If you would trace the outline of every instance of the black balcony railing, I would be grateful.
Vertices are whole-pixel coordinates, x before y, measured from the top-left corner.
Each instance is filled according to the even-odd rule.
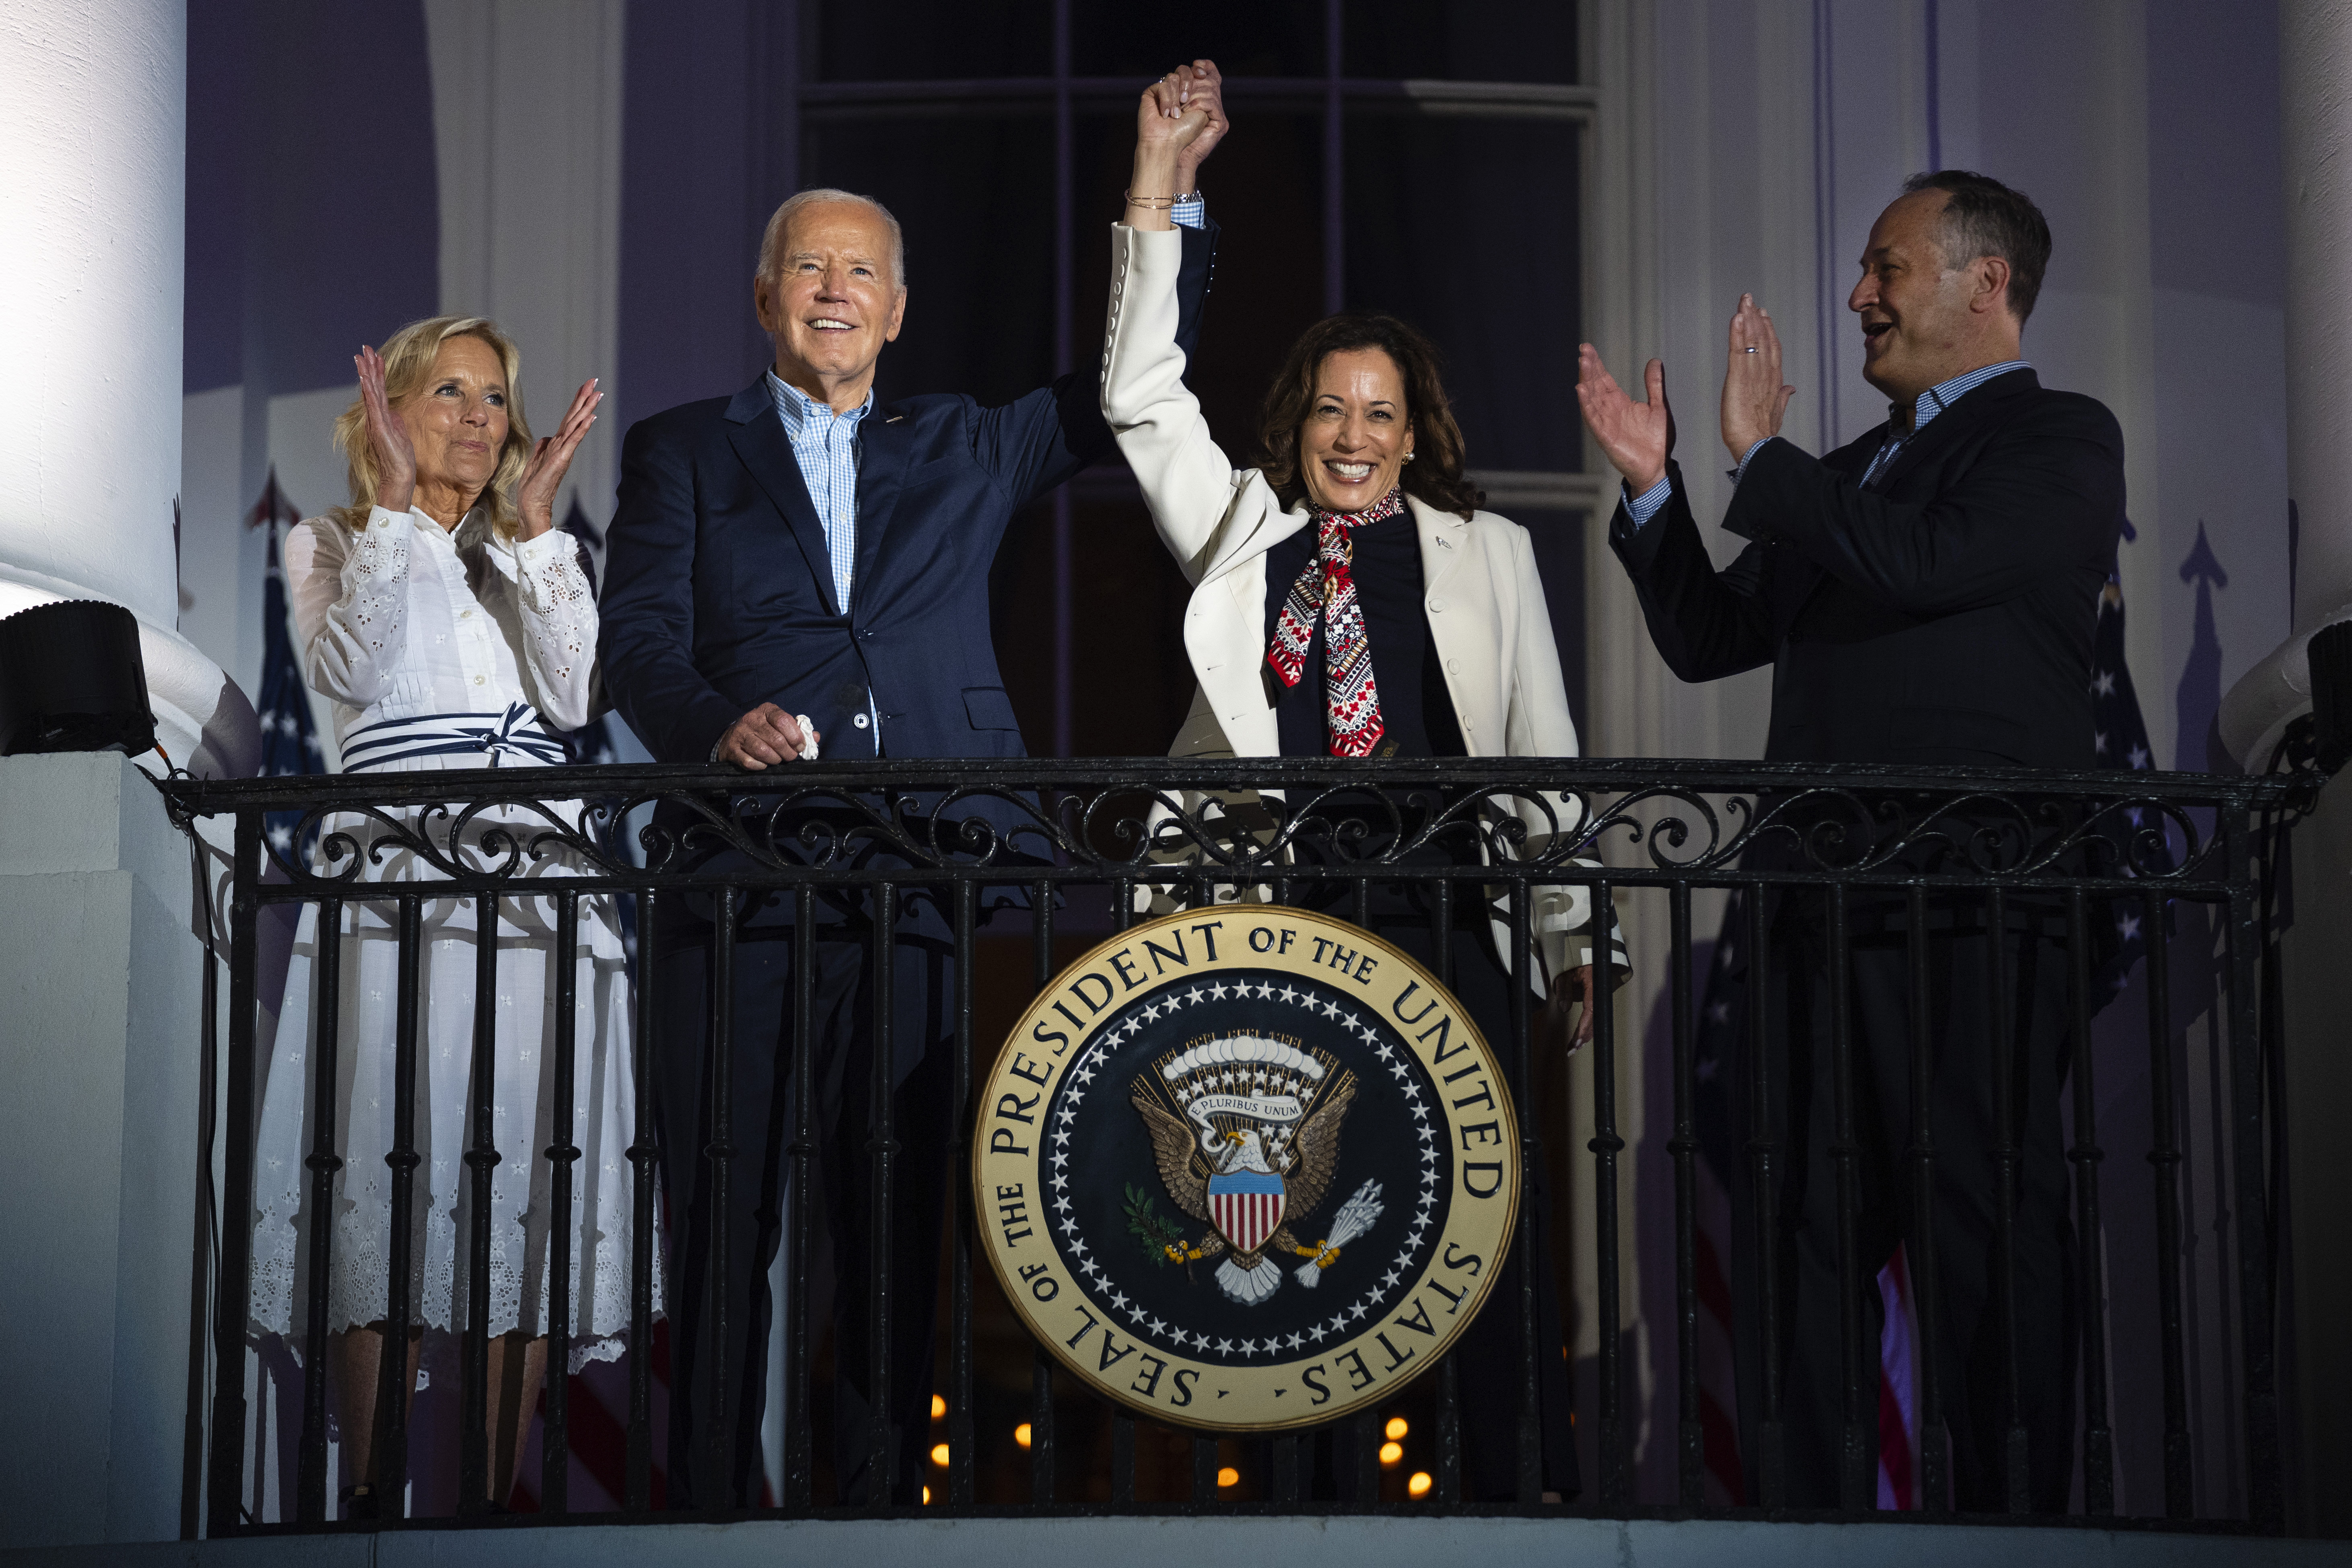
[[[1979,908],[1988,931],[2029,908],[2067,941],[2073,1087],[2069,1156],[2083,1289],[2075,1496],[2085,1515],[2116,1513],[2112,1375],[2162,1410],[2161,1484],[2135,1483],[2136,1513],[2175,1523],[2282,1529],[2270,1073],[2277,1016],[2269,905],[2287,823],[2309,805],[2315,778],[1513,759],[1416,763],[1050,761],[795,764],[777,773],[651,767],[396,773],[163,784],[176,821],[214,820],[205,903],[227,971],[223,1099],[200,1110],[225,1186],[217,1224],[199,1224],[194,1364],[215,1369],[210,1390],[192,1379],[187,1521],[215,1534],[329,1524],[326,1269],[308,1269],[297,1479],[281,1522],[254,1519],[248,1372],[264,912],[278,905],[320,905],[315,1057],[334,1060],[337,910],[372,904],[397,934],[399,1100],[389,1169],[391,1345],[414,1321],[404,1247],[415,1195],[420,909],[429,900],[552,900],[558,952],[576,940],[582,898],[632,900],[640,930],[665,900],[793,900],[805,944],[814,899],[849,889],[878,904],[922,892],[948,913],[956,950],[953,1202],[943,1387],[948,1448],[929,1513],[968,1511],[1013,1500],[982,1494],[974,1433],[977,1344],[969,1145],[972,1075],[994,1052],[973,1000],[984,907],[990,942],[1023,926],[1035,989],[1057,971],[1056,922],[1104,936],[1134,920],[1140,890],[1206,902],[1246,888],[1284,904],[1307,879],[1363,908],[1374,885],[1420,884],[1441,930],[1457,901],[1498,898],[1519,973],[1528,972],[1533,889],[1574,883],[1627,919],[1634,969],[1666,983],[1651,1048],[1671,1051],[1670,1190],[1622,1199],[1630,1167],[1616,1100],[1628,1047],[1606,1006],[1576,1072],[1590,1072],[1591,1266],[1597,1327],[1585,1494],[1576,1506],[1617,1514],[1705,1506],[1695,1224],[1694,898],[1711,889],[1744,893],[1748,949],[1768,952],[1766,891],[1822,926],[1835,965],[1863,910],[1886,910],[1911,955],[1914,1067],[1925,1067],[1929,909]],[[1069,1392],[1035,1356],[1024,1510],[1302,1510],[1300,1436],[1276,1436],[1256,1500],[1218,1504],[1215,1444],[1194,1439],[1190,1494],[1139,1493],[1134,1415],[1105,1408],[1099,1450],[1071,1456]],[[2147,942],[2147,1184],[2134,1279],[2108,1277],[2110,1204],[2125,1167],[2105,1166],[2099,1099],[2090,1082],[2095,940],[2120,908]],[[1620,1225],[1671,1232],[1675,1378],[1670,1495],[1639,1499],[1630,1453],[1638,1419],[1622,1351]],[[650,1293],[656,1161],[651,1079],[637,1051],[633,1284],[623,1520],[650,1515],[656,1451]],[[811,1367],[816,1339],[803,1273],[785,1291],[783,1513],[831,1511],[817,1485]],[[2204,1265],[2230,1304],[2221,1315],[2194,1310],[2181,1161],[2199,1095],[2231,1256]],[[568,1249],[581,1242],[555,1226],[541,1510],[566,1512]],[[464,1494],[482,1496],[488,1333],[478,1284],[462,1352]],[[1433,1487],[1402,1511],[1461,1510],[1458,1390],[1450,1367],[1424,1383],[1440,1443]],[[2210,1075],[2183,1084],[2170,986],[2186,967],[2211,986]],[[1922,1514],[1946,1507],[1951,1464],[1931,1356],[1919,1386]],[[887,1211],[892,1143],[887,1009],[876,1021],[872,1179]],[[408,1453],[400,1399],[378,1414],[379,1492],[395,1519]],[[2127,1297],[2153,1315],[2157,1365],[2112,1354],[2108,1324]],[[567,1083],[545,1153],[556,1215],[569,1214],[574,1142]],[[328,1083],[304,1137],[319,1193],[339,1165]],[[1778,1388],[1763,1381],[1759,1508],[1778,1507]],[[488,1152],[488,1020],[477,1024],[469,1162]],[[1528,1005],[1499,1051],[1524,1106],[1536,1080]],[[1769,1176],[1774,1131],[1760,1098],[1740,1110],[1741,1157]],[[1873,1354],[1846,1314],[1847,1410],[1864,1405]],[[557,965],[553,1070],[572,1069],[573,999]],[[1842,1269],[1854,1268],[1849,1136],[1838,1156]],[[1914,1271],[1922,1325],[1942,1310],[1932,1246]],[[1340,1462],[1373,1475],[1369,1420],[1339,1435]],[[1901,1152],[1915,1193],[1927,1192],[1937,1153],[1918,1136]],[[810,1182],[790,1183],[785,1235],[810,1235]],[[656,1016],[649,963],[633,976],[639,1041]],[[2180,952],[2176,915],[2194,909],[2214,939]],[[1825,1032],[1843,1073],[1848,1022],[1841,992]],[[367,879],[389,849],[410,855],[408,880]],[[492,974],[498,921],[478,918],[479,973]],[[1635,913],[1661,902],[1665,944],[1644,944]],[[1526,1328],[1519,1401],[1533,1398],[1538,1335]],[[560,847],[581,875],[529,879],[533,866]],[[2014,1181],[2018,1132],[2000,1097],[2005,1181]],[[875,1300],[891,1300],[888,1247],[875,1248]],[[1528,1161],[1541,1159],[1542,1117],[1521,1115]],[[874,1385],[888,1386],[887,1334],[874,1335]],[[314,1254],[331,1245],[322,1203],[309,1219]],[[477,1281],[488,1198],[475,1187]],[[805,1126],[788,1156],[804,1179],[812,1155]],[[1227,809],[1236,794],[1271,790],[1259,812]],[[207,1086],[217,1062],[211,1010],[203,1026]],[[1522,1463],[1520,1506],[1536,1505],[1540,1480]],[[750,1156],[713,1141],[718,1173]],[[712,1248],[716,1299],[734,1259]],[[722,964],[735,927],[714,919]],[[1108,1488],[1081,1471],[1108,1458]],[[2220,1363],[2229,1397],[2206,1396]]]

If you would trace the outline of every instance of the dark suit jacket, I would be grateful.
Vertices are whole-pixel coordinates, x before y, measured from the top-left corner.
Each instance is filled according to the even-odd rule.
[[[1907,444],[1872,490],[1859,482],[1887,429],[1884,425],[1820,460],[1783,440],[1761,447],[1739,484],[1723,526],[1754,542],[1723,572],[1714,569],[1691,515],[1678,468],[1669,505],[1637,531],[1622,503],[1612,521],[1612,543],[1632,576],[1655,645],[1678,678],[1701,682],[1771,663],[1775,677],[1767,759],[1790,762],[2016,765],[2086,769],[2095,765],[2090,684],[2096,598],[2114,558],[2124,514],[2124,451],[2119,425],[2095,399],[2042,388],[2030,368],[1991,379],[1956,402]]]
[[[766,700],[814,720],[828,759],[874,756],[874,733],[856,724],[871,696],[880,713],[884,753],[905,757],[1021,756],[1024,747],[994,658],[989,610],[989,570],[1012,514],[1114,448],[1098,405],[1097,373],[1091,365],[1005,405],[987,408],[961,394],[877,399],[859,428],[856,562],[850,605],[836,605],[824,533],[763,379],[732,396],[674,407],[634,425],[625,439],[617,509],[609,532],[598,651],[606,689],[629,726],[661,762],[702,763],[734,720]],[[1213,254],[1214,229],[1184,232],[1181,335],[1192,350]]]

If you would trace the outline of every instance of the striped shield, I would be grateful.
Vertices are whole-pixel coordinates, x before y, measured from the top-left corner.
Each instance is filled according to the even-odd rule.
[[[1244,1171],[1211,1175],[1207,1189],[1210,1216],[1217,1230],[1238,1253],[1257,1253],[1280,1224],[1285,1207],[1284,1178],[1273,1173]]]

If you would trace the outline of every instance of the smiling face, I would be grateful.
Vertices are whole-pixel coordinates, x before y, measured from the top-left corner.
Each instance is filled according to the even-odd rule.
[[[417,390],[394,406],[408,433],[415,456],[415,479],[419,492],[460,491],[469,501],[488,485],[497,469],[509,430],[509,391],[499,354],[486,341],[470,335],[449,338],[439,346],[430,374]]]
[[[1414,446],[1402,377],[1394,359],[1379,348],[1330,353],[1317,370],[1314,396],[1297,440],[1301,476],[1311,503],[1328,511],[1358,511],[1376,503],[1397,484],[1402,463]]]
[[[1858,314],[1864,339],[1864,374],[1874,386],[1899,403],[1907,404],[1929,388],[1966,370],[1983,330],[1970,303],[1980,292],[1981,279],[1970,266],[1954,266],[1942,255],[1940,215],[1950,198],[1947,191],[1929,189],[1904,196],[1885,209],[1871,231],[1862,263],[1862,277],[1849,298],[1849,308]]]
[[[907,294],[891,273],[892,240],[889,226],[880,213],[864,203],[825,200],[794,213],[780,247],[774,274],[755,282],[755,304],[761,323],[774,343],[778,374],[796,386],[814,382],[851,385],[859,397],[884,345],[898,337]]]

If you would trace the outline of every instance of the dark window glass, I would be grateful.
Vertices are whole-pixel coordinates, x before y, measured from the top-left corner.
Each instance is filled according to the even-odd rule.
[[[1348,77],[1572,84],[1578,80],[1577,7],[1561,0],[1451,0],[1438,6],[1423,0],[1347,0],[1342,43],[1343,71]]]
[[[1361,105],[1349,110],[1345,153],[1346,289],[1350,309],[1391,313],[1411,321],[1434,341],[1445,361],[1446,384],[1466,441],[1471,468],[1575,472],[1581,465],[1580,423],[1573,391],[1580,323],[1579,130],[1571,121],[1454,117]]]
[[[1073,69],[1079,76],[1133,76],[1140,84],[1184,61],[1212,58],[1225,76],[1318,77],[1325,72],[1326,5],[1319,0],[1196,0],[1191,5],[1166,7],[1095,3],[1074,5],[1071,23]]]
[[[1509,520],[1528,529],[1538,572],[1543,585],[1570,708],[1577,726],[1580,750],[1589,751],[1587,673],[1584,610],[1586,601],[1585,536],[1590,514],[1580,510],[1549,510],[1523,508],[1507,510]]]
[[[1165,756],[1189,710],[1196,682],[1180,630],[1192,588],[1160,540],[1141,498],[1104,476],[1073,485],[1071,537],[1073,658],[1069,670],[1073,720],[1071,755]],[[1031,752],[1052,755],[1055,739],[1055,552],[1051,503],[1040,503],[1016,516],[991,574],[992,612],[999,664]]]
[[[874,196],[898,216],[905,231],[909,295],[901,337],[884,351],[876,384],[882,397],[929,392],[966,392],[988,403],[1009,401],[1053,379],[1054,138],[1050,117],[959,115],[945,119],[841,118],[814,110],[807,115],[802,145],[803,186],[835,186]]]
[[[957,5],[923,5],[917,22],[903,8],[843,0],[825,0],[808,8],[810,79],[824,82],[852,80],[970,79],[1005,76],[1048,76],[1053,68],[1051,0],[958,0]]]
[[[1213,289],[1207,300],[1196,361],[1187,374],[1213,432],[1236,468],[1255,462],[1257,417],[1267,385],[1291,341],[1321,314],[1323,264],[1319,197],[1323,163],[1320,122],[1305,116],[1256,112],[1234,133],[1234,158],[1215,153],[1202,171],[1202,187],[1220,231]],[[1081,116],[1076,120],[1075,349],[1077,363],[1098,363],[1106,314],[1111,224],[1118,220],[1132,163],[1134,133],[1130,116]]]

